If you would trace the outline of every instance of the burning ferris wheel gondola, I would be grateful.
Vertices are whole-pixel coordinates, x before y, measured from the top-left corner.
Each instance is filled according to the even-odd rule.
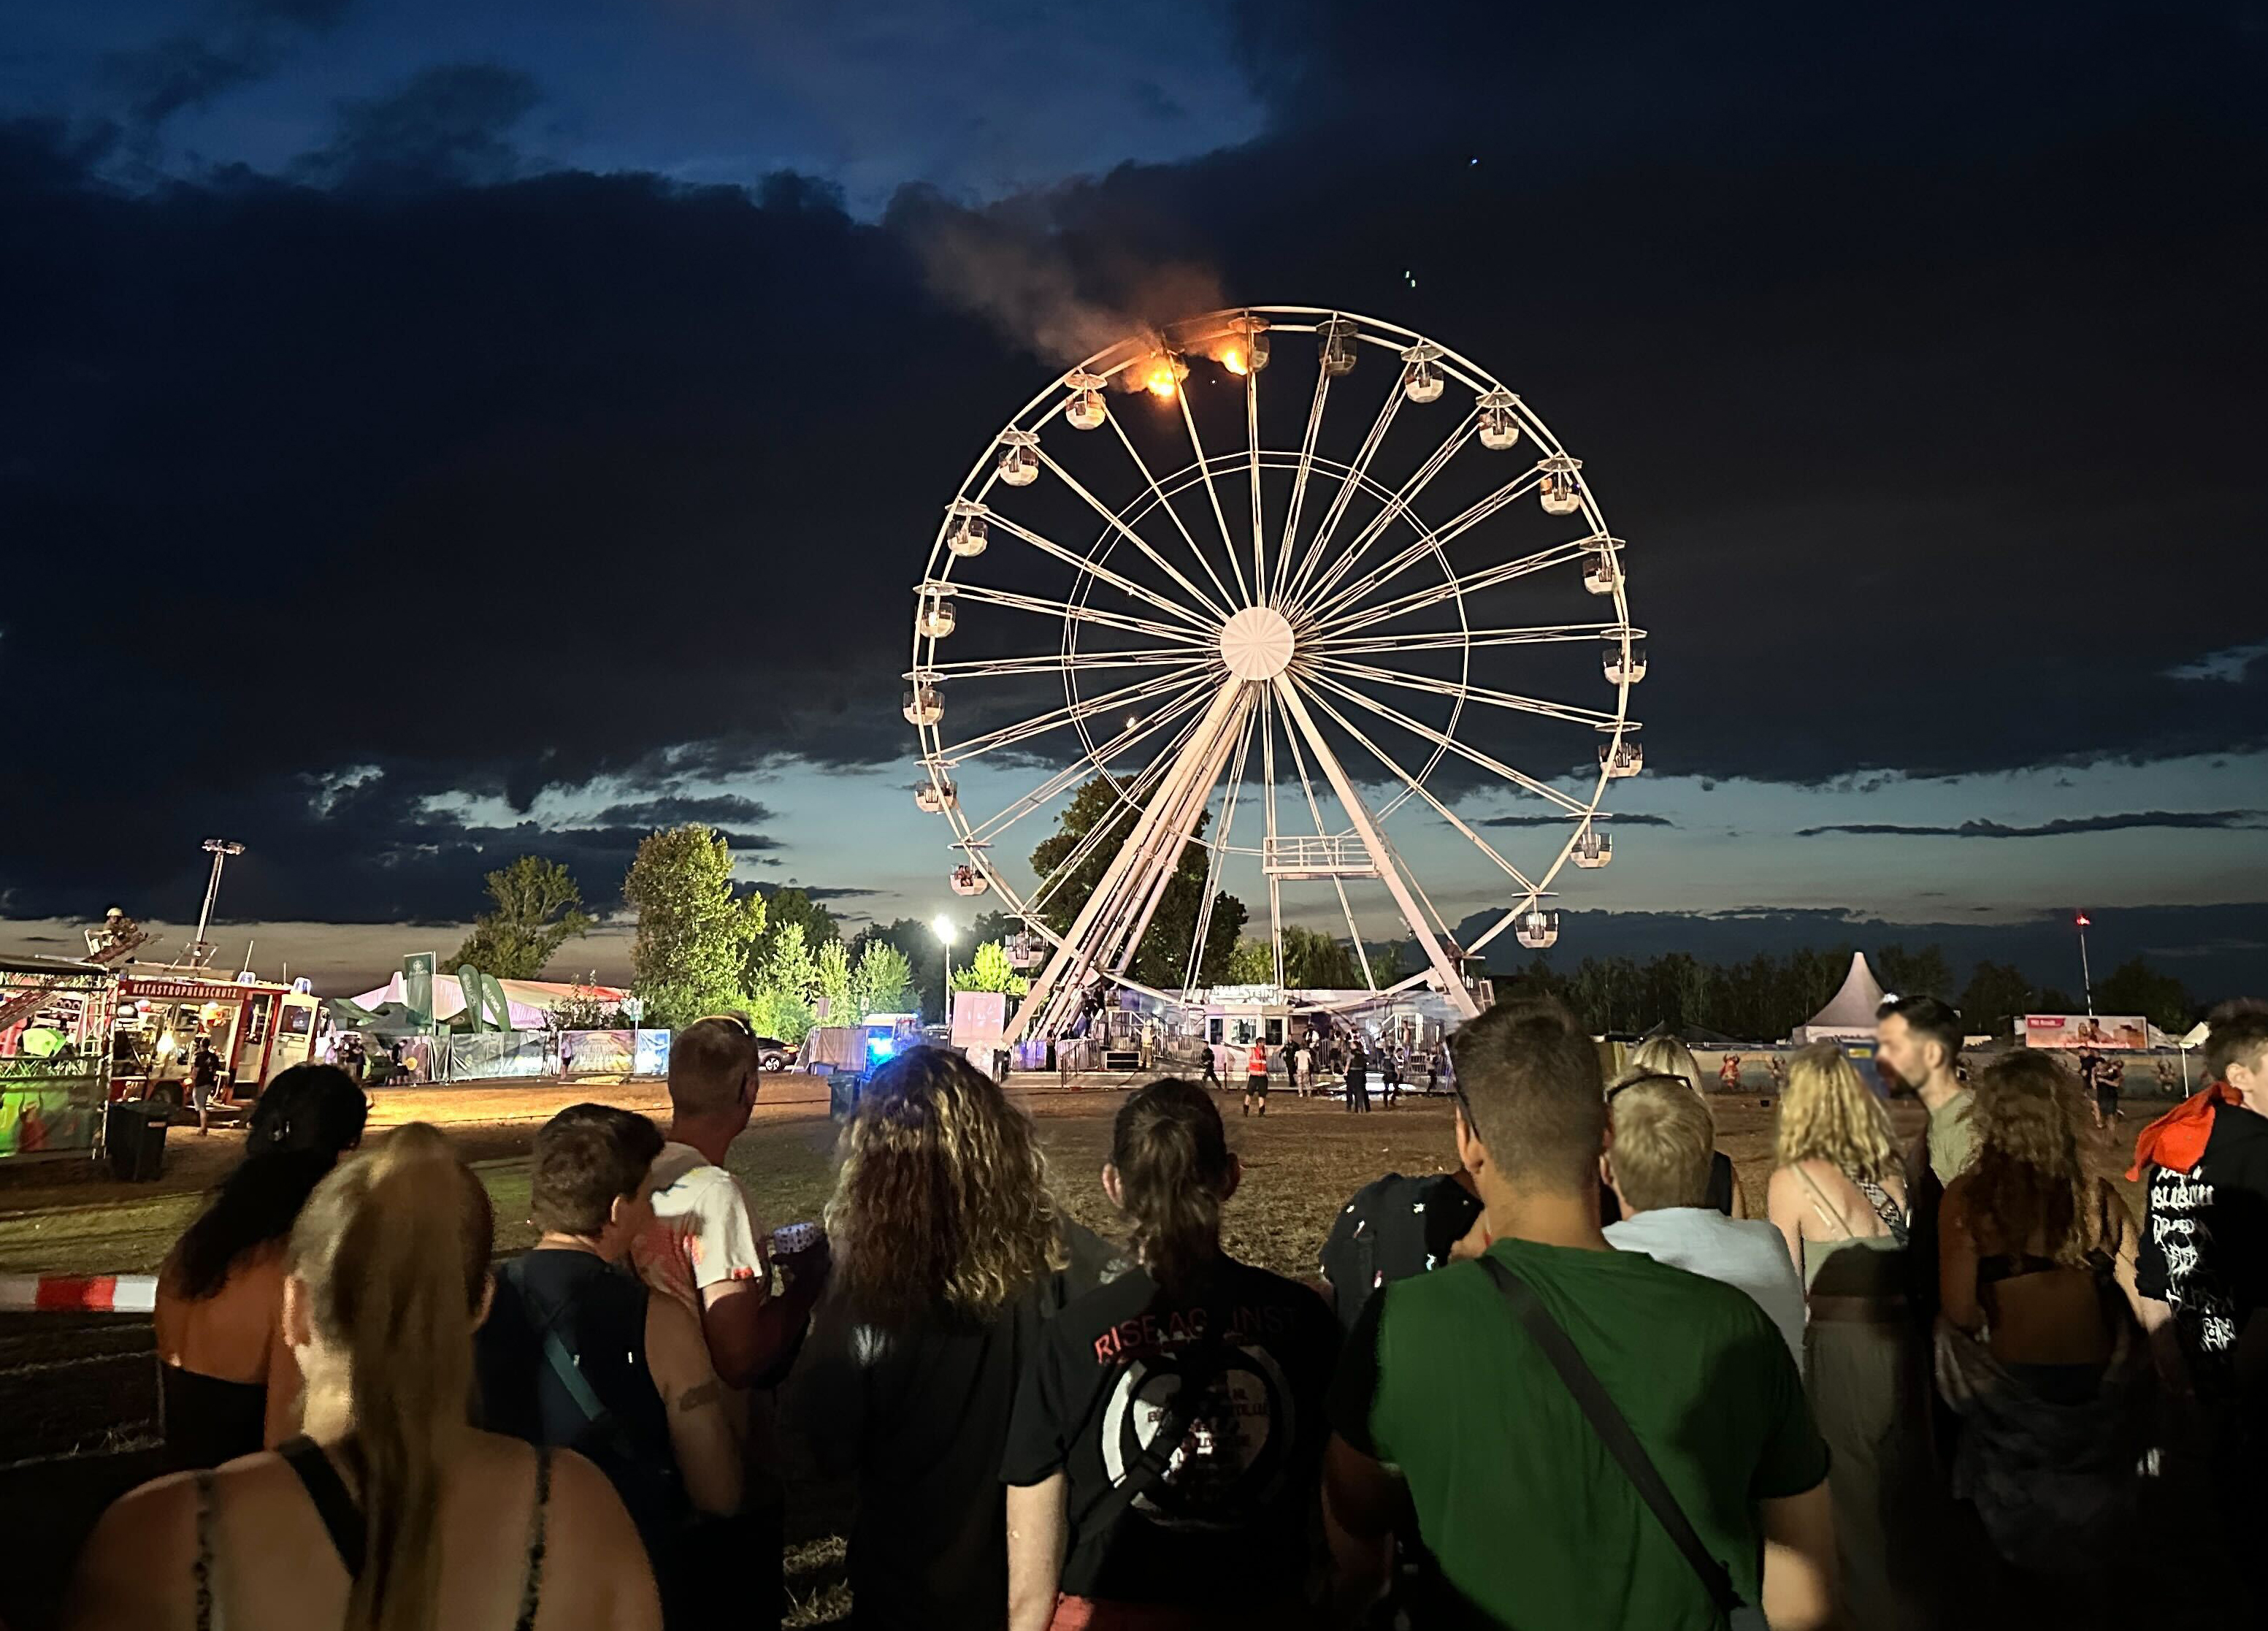
[[[1463,1013],[1476,1011],[1462,969],[1502,934],[1539,950],[1558,939],[1558,911],[1543,904],[1563,868],[1607,865],[1606,789],[1644,768],[1630,692],[1646,675],[1644,631],[1630,624],[1624,542],[1609,533],[1589,476],[1524,401],[1472,362],[1424,336],[1354,313],[1261,306],[1212,314],[1124,340],[1051,381],[992,439],[945,510],[916,599],[904,714],[921,739],[920,808],[952,826],[955,894],[989,893],[1023,923],[1011,960],[1035,972],[1012,1037],[1058,1035],[1099,979],[1185,1000],[1196,993],[1216,904],[1234,873],[1256,882],[1281,985],[1286,890],[1307,888],[1349,934],[1372,990],[1432,986]],[[1204,872],[1197,918],[1172,960],[1181,981],[1145,984],[1131,972],[1175,875],[1194,863]],[[1450,869],[1452,851],[1476,857],[1498,877],[1487,925],[1463,945],[1418,874]],[[1111,807],[1040,876],[1009,870],[1076,789],[1100,778]],[[1424,965],[1399,979],[1373,968],[1365,946],[1407,933]],[[1546,835],[1523,865],[1483,828]],[[1393,927],[1365,936],[1363,916],[1382,906]],[[1074,912],[1061,897],[1075,878],[1087,893]]]

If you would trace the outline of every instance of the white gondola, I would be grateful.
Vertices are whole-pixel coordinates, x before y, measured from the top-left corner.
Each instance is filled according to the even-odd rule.
[[[1602,656],[1604,676],[1610,684],[1620,685],[1641,682],[1648,670],[1644,636],[1634,632],[1626,637],[1610,632],[1602,637]]]
[[[1064,383],[1073,394],[1065,409],[1064,417],[1076,430],[1089,431],[1100,428],[1107,419],[1107,410],[1102,392],[1107,381],[1100,376],[1080,369],[1067,376]]]
[[[907,691],[902,711],[908,722],[918,727],[934,727],[942,720],[942,696],[934,685],[927,683],[917,683]]]
[[[954,783],[948,779],[933,779],[918,785],[915,791],[917,808],[926,814],[940,814],[956,805],[956,792]]]
[[[1041,936],[1028,929],[1020,931],[1009,937],[1005,943],[1005,952],[1010,966],[1020,971],[1035,968],[1043,961],[1046,954],[1046,943]]]
[[[1411,403],[1423,405],[1435,402],[1441,396],[1446,386],[1446,379],[1438,363],[1443,353],[1442,348],[1430,342],[1421,342],[1401,353],[1407,370],[1403,383],[1405,395]]]
[[[1591,557],[1587,563],[1583,575],[1584,586],[1589,593],[1598,595],[1612,594],[1622,581],[1618,552],[1618,541],[1601,536],[1589,541]]]
[[[1586,823],[1577,837],[1572,852],[1573,863],[1580,868],[1589,869],[1603,868],[1610,863],[1613,852],[1610,837]]]
[[[1355,322],[1344,318],[1332,318],[1319,326],[1318,332],[1322,340],[1322,365],[1325,372],[1334,378],[1345,376],[1352,371],[1358,359],[1359,331]]]
[[[949,875],[949,884],[954,894],[968,897],[982,895],[989,887],[988,881],[972,864],[963,863],[954,867]]]
[[[1019,429],[1012,429],[1002,433],[998,440],[1002,449],[998,468],[998,478],[1006,485],[1020,488],[1030,485],[1041,473],[1036,447],[1037,437],[1031,432]]]
[[[1625,734],[1615,744],[1602,744],[1599,749],[1599,763],[1609,779],[1624,779],[1638,775],[1644,768],[1643,746],[1634,735]]]
[[[1478,418],[1477,439],[1484,448],[1492,451],[1510,449],[1520,439],[1521,427],[1513,408],[1517,399],[1511,393],[1499,387],[1485,392],[1477,402]]]
[[[951,510],[954,521],[947,535],[947,549],[956,557],[969,559],[983,555],[989,541],[989,512],[984,505],[968,500],[956,500]]]
[[[1555,454],[1543,461],[1539,491],[1541,506],[1547,514],[1559,516],[1575,513],[1580,507],[1580,461],[1563,454]]]
[[[957,627],[957,614],[949,587],[938,587],[924,590],[920,598],[917,616],[917,630],[924,638],[939,639],[951,636]]]
[[[1528,948],[1540,950],[1553,947],[1558,937],[1558,913],[1533,908],[1521,918],[1514,932],[1520,944]]]
[[[1258,373],[1266,367],[1270,358],[1269,321],[1265,318],[1246,314],[1232,326],[1233,337],[1219,351],[1219,361],[1232,373],[1241,376]]]

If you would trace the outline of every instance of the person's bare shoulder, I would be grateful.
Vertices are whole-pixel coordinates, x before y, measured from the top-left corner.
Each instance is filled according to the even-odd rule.
[[[659,1631],[660,1619],[658,1596],[644,1546],[614,1487],[592,1463],[571,1450],[553,1451],[550,1502],[547,1520],[546,1604],[574,1605],[568,1618],[541,1620],[543,1630],[590,1627],[592,1631]]]
[[[160,1631],[193,1625],[193,1570],[195,1551],[195,1474],[179,1472],[138,1487],[110,1504],[82,1546],[62,1622],[64,1631]]]

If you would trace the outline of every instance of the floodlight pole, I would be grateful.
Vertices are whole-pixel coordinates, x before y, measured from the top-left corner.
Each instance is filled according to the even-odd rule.
[[[210,959],[214,948],[205,937],[216,902],[225,861],[228,857],[243,854],[246,847],[243,844],[217,838],[207,838],[202,847],[213,857],[207,890],[204,897],[196,933],[189,948],[188,960],[193,967],[202,968]]]
[[[943,1003],[941,1019],[947,1028],[947,1041],[950,1042],[951,1003],[952,985],[951,951],[956,927],[948,918],[941,914],[933,922],[932,926],[940,942],[943,954]]]
[[[2077,915],[2076,924],[2082,969],[2083,987],[2088,1015],[2090,1019],[2095,1018],[2095,1007],[2092,996],[2091,978],[2087,947],[2086,930],[2091,920],[2082,912]]]

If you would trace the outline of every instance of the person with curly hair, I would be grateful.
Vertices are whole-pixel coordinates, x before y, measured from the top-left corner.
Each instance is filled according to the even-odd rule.
[[[1779,1227],[1807,1288],[1806,1378],[1818,1427],[1832,1452],[1830,1483],[1847,1622],[1856,1627],[1918,1627],[1931,1622],[1917,1597],[1923,1546],[1914,1544],[1926,1461],[1920,1440],[1924,1404],[1904,1358],[1909,1317],[1905,1280],[1908,1219],[1903,1164],[1885,1107],[1837,1044],[1822,1042],[1793,1055],[1777,1121],[1776,1168],[1768,1188],[1768,1216]]]
[[[1999,1059],[1978,1075],[1970,1119],[1977,1147],[1971,1167],[1949,1185],[1941,1208],[1937,1374],[1940,1391],[1965,1421],[1953,1465],[1953,1494],[1972,1504],[1994,1549],[2020,1577],[2009,1582],[2011,1607],[2047,1590],[2075,1594],[2069,1606],[2083,1610],[2132,1511],[2139,1421],[2138,1388],[2147,1370],[2135,1281],[2138,1229],[2114,1186],[2088,1171],[2081,1138],[2087,1113],[2077,1081],[2052,1056],[2022,1050]]]
[[[782,1399],[784,1427],[823,1474],[854,1475],[858,1493],[848,1555],[855,1625],[870,1627],[998,1627],[1007,1599],[1006,1537],[998,1472],[1016,1386],[1044,1321],[1076,1292],[1100,1283],[1116,1264],[1111,1248],[1059,1213],[1030,1121],[992,1080],[958,1053],[925,1046],[908,1051],[874,1073],[841,1136],[839,1178],[824,1217],[833,1252],[832,1280]]]

